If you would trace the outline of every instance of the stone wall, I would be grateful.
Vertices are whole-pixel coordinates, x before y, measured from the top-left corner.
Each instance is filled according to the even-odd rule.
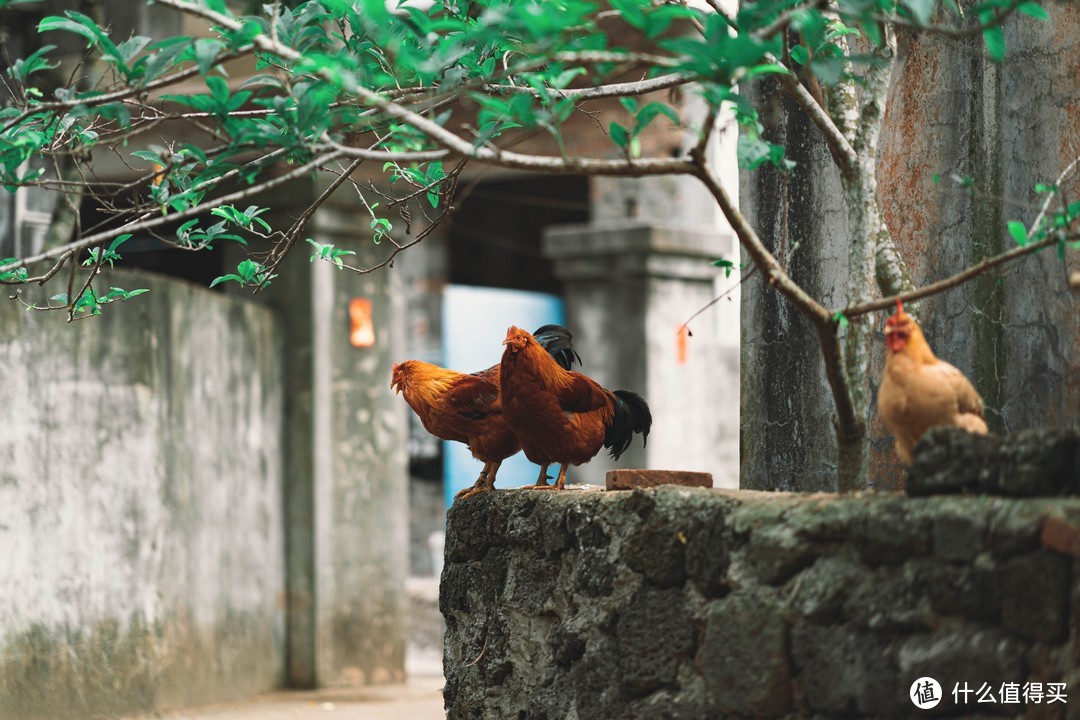
[[[282,520],[282,371],[278,325],[268,309],[184,283],[142,273],[115,272],[106,283],[151,291],[127,304],[107,307],[103,317],[67,324],[60,313],[27,313],[15,301],[0,301],[0,641],[0,718],[63,720],[136,713],[248,696],[281,685],[284,665],[284,568]]]
[[[455,505],[451,510],[440,604],[447,623],[445,700],[450,718],[502,718],[907,717],[921,714],[908,697],[912,682],[927,675],[938,680],[946,697],[930,715],[995,714],[1061,717],[1077,703],[976,704],[960,709],[952,699],[956,683],[976,691],[986,682],[998,700],[1003,683],[1066,683],[1070,690],[1080,682],[1080,594],[1076,558],[1080,556],[1080,500],[965,496],[916,498],[894,495],[781,494],[670,487],[636,492],[494,492]]]

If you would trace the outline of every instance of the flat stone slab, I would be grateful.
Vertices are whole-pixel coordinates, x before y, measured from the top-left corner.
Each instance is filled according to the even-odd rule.
[[[702,487],[709,488],[713,487],[713,477],[711,473],[701,472],[658,470],[630,469],[618,469],[609,471],[606,476],[606,487],[607,491],[620,490],[631,490],[639,488],[649,488],[664,485],[674,485],[688,487]]]

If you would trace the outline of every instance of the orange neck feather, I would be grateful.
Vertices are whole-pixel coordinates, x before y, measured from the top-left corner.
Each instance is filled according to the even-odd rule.
[[[413,406],[414,401],[427,404],[437,401],[449,388],[453,382],[461,373],[432,364],[418,361],[414,361],[409,367],[405,375],[404,381],[401,386],[403,395],[408,403]]]
[[[912,323],[912,329],[906,342],[904,348],[900,351],[916,362],[929,364],[935,362],[937,359],[927,342],[920,328],[917,324]]]
[[[535,373],[545,385],[552,387],[561,387],[567,385],[570,381],[571,375],[565,370],[534,340],[530,339],[527,343],[519,352],[520,360],[529,364]]]

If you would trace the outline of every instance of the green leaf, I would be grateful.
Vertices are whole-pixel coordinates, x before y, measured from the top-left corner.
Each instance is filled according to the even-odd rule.
[[[1018,12],[1025,14],[1033,18],[1044,21],[1049,20],[1049,15],[1045,9],[1037,2],[1024,2],[1016,7]]]
[[[201,75],[205,77],[208,73],[216,60],[220,51],[226,47],[221,41],[211,38],[203,38],[195,41],[194,46],[194,52],[197,64]]]
[[[679,116],[675,110],[665,103],[655,102],[650,102],[637,114],[635,127],[632,134],[636,136],[655,119],[658,115],[662,114],[666,116],[674,125],[678,126],[680,122]]]
[[[793,61],[801,65],[806,65],[810,59],[809,49],[802,45],[796,45],[790,49],[790,55]]]
[[[217,277],[210,283],[209,287],[212,288],[223,282],[232,281],[238,282],[242,285],[244,282],[243,278],[235,274],[230,274]]]
[[[999,26],[994,26],[983,30],[983,37],[989,54],[992,59],[996,61],[1000,61],[1004,59],[1006,52],[1006,42],[1003,28]]]
[[[933,11],[936,4],[936,0],[902,0],[902,4],[906,7],[919,25],[925,26],[929,26],[932,21]]]
[[[45,56],[57,47],[53,45],[46,45],[41,48],[26,58],[16,60],[12,66],[8,71],[9,76],[21,83],[34,73],[58,67],[60,63],[49,63]]]
[[[1026,246],[1028,240],[1026,227],[1021,221],[1009,221],[1007,224],[1008,230],[1010,234],[1020,247]]]
[[[734,263],[732,261],[724,259],[717,259],[711,263],[713,266],[723,268],[725,272],[725,277],[730,277],[731,272],[734,267]]]
[[[626,147],[628,144],[630,139],[630,135],[627,129],[617,122],[612,122],[609,127],[609,131],[613,142],[619,147]]]
[[[10,282],[14,281],[25,282],[28,277],[28,272],[26,268],[19,267],[13,270],[0,272],[0,281]],[[0,260],[0,267],[19,261],[18,258],[11,257]]]
[[[837,311],[835,315],[833,316],[832,321],[838,324],[841,329],[845,329],[848,324],[848,319],[843,315],[841,311]]]
[[[165,40],[152,46],[159,51],[145,60],[145,70],[140,80],[143,85],[158,78],[176,64],[178,56],[186,50],[192,42],[190,37],[178,37]]]

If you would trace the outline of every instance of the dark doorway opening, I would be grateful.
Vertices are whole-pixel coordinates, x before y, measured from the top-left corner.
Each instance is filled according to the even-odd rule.
[[[488,181],[480,184],[465,198],[449,226],[449,283],[524,290],[562,295],[562,284],[555,276],[552,262],[542,254],[542,232],[548,226],[588,222],[589,218],[589,190],[587,178],[578,176],[538,176]]]

